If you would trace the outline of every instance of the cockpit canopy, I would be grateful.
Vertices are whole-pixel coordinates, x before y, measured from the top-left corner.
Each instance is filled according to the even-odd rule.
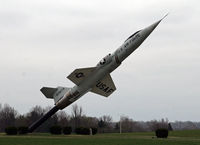
[[[97,65],[98,66],[102,66],[111,62],[112,61],[112,57],[110,53],[104,57]]]
[[[136,32],[126,39],[125,42],[134,36],[142,30],[140,30]]]

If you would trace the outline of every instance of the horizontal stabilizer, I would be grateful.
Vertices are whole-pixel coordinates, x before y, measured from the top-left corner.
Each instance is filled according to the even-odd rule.
[[[76,69],[68,76],[67,77],[67,78],[77,85],[78,85],[87,77],[88,77],[91,72],[95,70],[96,67],[90,67],[88,68],[84,68]]]
[[[63,98],[63,97],[71,88],[62,87],[52,88],[48,87],[44,87],[39,90],[48,98],[54,99],[55,104],[56,103],[62,98]]]
[[[107,97],[113,93],[116,89],[115,85],[109,73],[108,75],[107,75],[92,88],[91,92]]]
[[[57,91],[57,88],[44,87],[39,90],[48,98],[53,98],[54,93]]]

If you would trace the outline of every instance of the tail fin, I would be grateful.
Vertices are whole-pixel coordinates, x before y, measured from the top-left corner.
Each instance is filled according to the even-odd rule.
[[[54,99],[55,105],[62,97],[63,99],[63,97],[66,93],[67,92],[72,88],[60,87],[60,86],[56,88],[44,87],[43,87],[39,90],[48,98]]]

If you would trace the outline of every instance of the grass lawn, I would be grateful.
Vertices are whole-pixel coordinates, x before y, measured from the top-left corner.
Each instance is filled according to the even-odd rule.
[[[190,131],[176,131],[170,132],[169,137],[166,139],[158,139],[154,137],[154,133],[152,132],[141,133],[137,133],[107,134],[98,134],[93,136],[79,135],[61,135],[39,134],[31,134],[25,135],[9,136],[4,134],[0,134],[0,145],[200,145],[200,130],[192,130]]]

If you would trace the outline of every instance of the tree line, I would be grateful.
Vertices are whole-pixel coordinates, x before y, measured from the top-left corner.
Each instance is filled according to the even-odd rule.
[[[88,116],[83,113],[83,109],[82,107],[77,105],[78,104],[74,104],[72,107],[71,114],[68,114],[64,111],[60,111],[58,112],[50,118],[38,128],[34,131],[39,132],[49,132],[49,128],[53,126],[57,125],[62,127],[69,126],[74,130],[77,128],[81,127],[90,128],[97,128],[99,133],[124,132],[135,132],[150,131],[154,131],[159,128],[168,128],[168,120],[166,119],[147,121],[146,122],[142,121],[135,121],[132,119],[126,116],[122,116],[120,120],[121,121],[114,122],[111,116],[109,115],[104,115],[98,118],[96,117],[92,117]],[[28,113],[24,114],[21,114],[16,110],[14,108],[7,104],[1,105],[0,103],[0,132],[4,132],[5,128],[11,126],[19,127],[22,126],[27,126],[27,127],[34,122],[44,115],[47,111],[49,111],[51,107],[42,108],[41,106],[36,106],[30,109]]]

